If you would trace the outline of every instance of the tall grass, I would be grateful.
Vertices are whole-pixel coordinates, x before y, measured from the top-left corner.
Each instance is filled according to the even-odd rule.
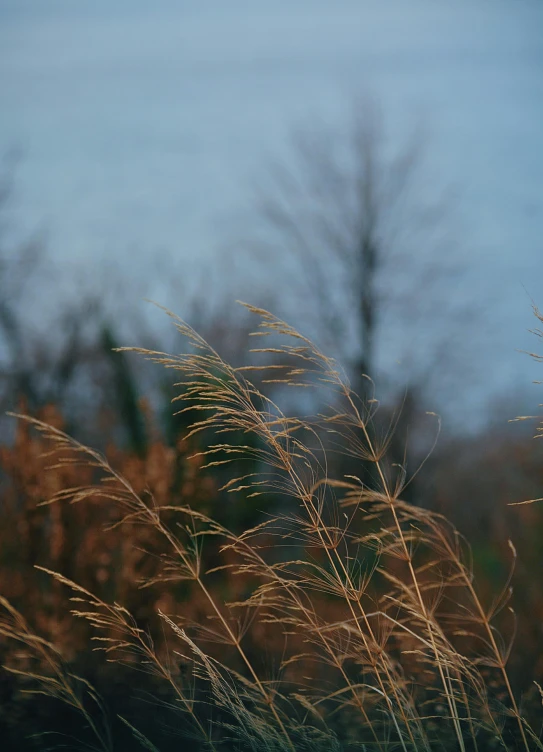
[[[159,574],[140,583],[142,588],[182,582],[199,605],[199,619],[186,618],[182,601],[172,613],[158,612],[165,638],[158,641],[120,603],[108,603],[58,572],[44,571],[71,591],[72,614],[94,628],[94,648],[111,660],[151,673],[166,689],[169,709],[184,714],[183,734],[198,739],[201,749],[265,750],[270,752],[325,749],[428,750],[543,749],[538,729],[528,723],[507,671],[516,621],[509,605],[511,577],[490,605],[481,602],[475,585],[468,544],[444,517],[401,500],[410,478],[407,467],[390,463],[388,449],[393,429],[378,431],[377,401],[362,402],[352,391],[340,368],[293,328],[261,309],[249,308],[260,320],[254,336],[270,338],[251,351],[264,359],[264,364],[233,368],[188,325],[169,313],[188,346],[180,356],[138,349],[139,353],[173,371],[178,389],[175,405],[192,420],[188,436],[201,435],[204,472],[229,471],[222,489],[265,511],[258,525],[235,531],[205,514],[188,497],[161,504],[149,493],[143,495],[100,454],[44,422],[21,415],[51,444],[52,467],[90,466],[100,477],[88,485],[62,488],[47,504],[85,504],[90,498],[117,507],[121,530],[144,525],[162,543]],[[266,385],[318,391],[314,404],[328,407],[313,418],[292,417],[265,393]],[[47,647],[49,672],[33,675],[40,688],[73,705],[75,676],[63,670],[52,645]],[[43,645],[8,602],[1,603],[7,613],[0,631],[35,652]],[[96,749],[112,750],[115,742],[80,701]],[[125,719],[136,744],[153,751],[156,743],[138,729],[136,718]],[[335,475],[348,461],[336,462],[338,454],[347,455],[350,472]],[[511,542],[511,576],[517,553]],[[95,704],[100,705],[91,688],[86,687]],[[249,472],[238,470],[249,459]]]

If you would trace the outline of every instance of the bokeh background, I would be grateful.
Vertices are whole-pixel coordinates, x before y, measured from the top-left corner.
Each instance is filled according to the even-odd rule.
[[[543,6],[539,0],[417,0],[287,1],[1,0],[0,15],[0,407],[44,416],[111,454],[142,485],[162,482],[160,494],[182,489],[212,509],[225,511],[217,477],[201,477],[183,440],[183,421],[172,418],[170,374],[111,349],[124,343],[174,351],[182,346],[165,314],[142,299],[151,298],[183,317],[235,364],[247,360],[251,318],[234,299],[265,307],[299,327],[342,364],[358,391],[368,388],[360,373],[370,373],[386,417],[400,413],[399,442],[408,439],[412,471],[433,442],[437,427],[428,410],[441,415],[441,434],[436,450],[410,490],[413,502],[445,512],[471,540],[484,591],[506,576],[511,535],[521,552],[516,585],[521,644],[515,669],[519,687],[529,665],[543,672],[543,599],[532,574],[542,565],[543,518],[540,507],[508,507],[510,502],[543,495],[540,451],[534,422],[509,423],[518,415],[539,414],[541,364],[524,352],[538,349],[532,305],[543,305]],[[122,566],[113,558],[116,540],[99,538],[103,517],[35,511],[50,489],[41,479],[40,443],[10,418],[2,418],[2,530],[19,530],[19,543],[0,540],[3,592],[20,605],[33,601],[38,627],[63,635],[73,658],[87,636],[70,639],[60,599],[32,572],[37,562],[120,596],[137,577],[139,563],[127,557]],[[318,401],[284,402],[291,411],[318,410]],[[231,513],[235,524],[247,518],[238,508]],[[15,702],[11,683],[2,689]]]
[[[292,132],[320,133],[325,127],[341,141],[350,128],[353,102],[363,97],[378,101],[387,153],[401,149],[417,127],[425,171],[411,188],[413,205],[422,207],[441,193],[448,207],[440,218],[442,232],[450,236],[451,249],[434,248],[434,254],[454,253],[464,277],[447,285],[446,298],[480,305],[480,314],[462,334],[476,345],[457,395],[482,417],[492,396],[521,399],[536,372],[516,350],[529,348],[530,300],[537,302],[541,262],[543,159],[540,124],[543,118],[541,8],[540,2],[390,2],[210,3],[170,2],[43,2],[5,0],[0,8],[1,98],[0,147],[5,155],[18,150],[17,166],[5,167],[15,182],[8,209],[3,206],[3,255],[12,258],[19,239],[40,232],[47,247],[47,284],[33,291],[29,313],[35,327],[86,293],[120,298],[123,318],[134,310],[143,317],[141,297],[152,297],[190,319],[195,296],[203,307],[230,305],[234,296],[289,312],[290,318],[301,318],[301,301],[287,306],[278,246],[275,269],[262,270],[244,244],[261,222],[254,196],[265,187],[272,163],[292,160]],[[393,348],[382,354],[389,366],[402,355]],[[451,394],[438,405],[442,413]],[[400,272],[409,281],[409,269]]]

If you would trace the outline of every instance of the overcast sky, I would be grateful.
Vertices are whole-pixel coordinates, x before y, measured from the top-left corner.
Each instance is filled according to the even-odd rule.
[[[521,389],[539,375],[515,349],[535,345],[525,332],[532,322],[527,291],[543,306],[543,2],[539,0],[324,0],[251,0],[0,0],[0,152],[17,145],[25,153],[18,175],[19,218],[25,227],[48,226],[54,256],[64,263],[83,266],[104,255],[137,252],[141,265],[151,264],[158,249],[168,249],[191,270],[223,246],[224,235],[235,233],[235,221],[250,199],[250,184],[269,156],[282,151],[291,125],[315,114],[332,123],[344,123],[350,99],[361,90],[370,89],[381,99],[392,140],[399,140],[414,117],[425,120],[432,136],[429,151],[430,172],[438,183],[460,189],[463,253],[469,255],[471,281],[466,294],[476,296],[478,280],[491,279],[491,345],[485,355],[488,380],[496,391]]]

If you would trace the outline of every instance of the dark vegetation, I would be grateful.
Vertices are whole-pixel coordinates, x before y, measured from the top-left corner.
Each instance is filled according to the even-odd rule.
[[[480,439],[478,456],[457,444],[449,449],[460,463],[461,448],[472,455],[459,472],[444,448],[417,477],[387,460],[391,434],[375,405],[358,400],[334,363],[289,327],[263,311],[253,311],[261,320],[257,333],[273,338],[271,346],[256,349],[277,359],[263,367],[232,368],[185,323],[175,322],[190,346],[183,356],[141,351],[170,370],[178,385],[179,437],[168,446],[143,402],[132,402],[145,443],[123,449],[110,445],[102,455],[65,435],[59,414],[50,407],[37,419],[20,419],[14,444],[3,448],[2,567],[3,734],[17,749],[90,745],[99,749],[191,749],[245,749],[538,749],[541,712],[541,593],[537,585],[542,517],[536,504],[507,509],[508,496],[536,482],[538,461],[534,442]],[[314,419],[286,415],[263,391],[281,385],[328,392],[325,409]],[[472,526],[472,549],[442,513],[461,521],[462,488],[485,523],[483,537]],[[356,464],[373,467],[367,486],[356,477]],[[514,573],[517,552],[507,535],[514,524],[521,563]],[[403,502],[404,489],[412,481],[414,503]],[[505,469],[518,462],[513,485]],[[353,469],[339,478],[334,471],[347,465]],[[512,581],[520,598],[510,598]]]
[[[512,504],[542,497],[540,446],[531,423],[492,422],[492,427],[439,436],[437,417],[426,412],[433,381],[456,366],[433,341],[422,360],[405,332],[427,336],[429,318],[440,334],[453,311],[433,306],[453,272],[433,259],[412,272],[422,236],[432,248],[443,220],[442,203],[413,214],[409,208],[419,156],[414,139],[389,163],[379,145],[380,123],[366,120],[355,122],[351,146],[358,159],[339,159],[327,138],[297,141],[300,173],[273,172],[287,203],[268,192],[260,207],[277,254],[269,284],[313,305],[304,310],[309,330],[333,350],[334,360],[291,327],[262,309],[248,309],[246,318],[192,309],[198,332],[176,317],[177,340],[158,334],[93,292],[54,309],[53,319],[33,320],[31,302],[54,271],[41,236],[11,243],[9,231],[0,237],[0,397],[3,410],[18,414],[3,419],[0,452],[0,737],[6,750],[78,749],[118,750],[523,750],[542,749],[543,619],[543,503]],[[405,340],[408,367],[400,379],[378,366],[391,334]],[[0,196],[4,213],[13,193],[8,171]],[[127,340],[144,344],[137,353],[118,348]],[[459,332],[447,331],[447,343],[449,347]]]

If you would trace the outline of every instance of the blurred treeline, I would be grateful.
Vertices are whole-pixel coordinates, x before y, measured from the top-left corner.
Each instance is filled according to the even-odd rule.
[[[66,304],[57,293],[46,241],[40,234],[21,240],[3,223],[0,245],[0,403],[2,410],[29,413],[63,428],[73,436],[101,450],[139,492],[150,491],[160,504],[189,504],[237,531],[259,523],[279,502],[276,498],[248,499],[219,490],[226,480],[219,469],[202,470],[196,442],[184,439],[190,415],[174,415],[172,374],[115,348],[128,344],[175,352],[176,342],[169,328],[151,328],[135,314],[129,291],[120,299],[104,297],[103,288],[73,294]],[[44,469],[55,460],[44,455],[43,440],[14,418],[3,418],[0,454],[0,592],[23,612],[36,631],[61,646],[64,659],[95,684],[116,712],[127,712],[130,679],[117,668],[97,668],[88,649],[90,633],[86,622],[73,623],[63,588],[35,568],[35,564],[59,572],[105,599],[126,605],[144,630],[152,625],[158,607],[167,614],[180,606],[197,621],[200,605],[189,589],[177,583],[139,589],[139,582],[152,579],[160,553],[144,528],[135,527],[130,540],[125,526],[116,529],[114,511],[90,499],[86,504],[39,506],[64,486],[82,486],[92,481],[92,467]],[[424,378],[413,378],[406,389],[390,389],[382,403],[375,431],[393,425],[392,451],[397,462],[406,464],[409,472],[422,465],[407,490],[410,502],[438,511],[454,523],[471,544],[479,586],[490,602],[508,576],[511,563],[510,538],[518,550],[518,563],[512,580],[517,636],[510,671],[518,691],[527,689],[527,677],[543,679],[543,594],[539,580],[543,564],[543,505],[509,506],[511,502],[542,496],[543,480],[539,443],[531,439],[535,429],[528,423],[508,425],[506,419],[489,421],[487,428],[443,435],[424,464],[435,430],[428,424]],[[358,331],[344,332],[337,311],[329,323],[329,340],[360,341],[346,367],[378,378],[372,359],[377,345],[381,282],[372,286],[371,275],[379,273],[382,234],[374,220],[386,221],[366,183],[367,221],[356,227],[365,279]],[[21,729],[27,734],[52,725],[50,701],[24,697],[24,682],[4,673],[0,683],[0,735],[22,750]],[[248,360],[250,321],[216,305],[208,308],[200,303],[189,310],[190,322],[228,360],[240,365]],[[0,193],[1,208],[5,211],[13,197],[12,172],[6,170]],[[156,720],[156,710],[144,703],[138,712],[142,729]],[[227,572],[217,575],[217,587],[234,600]],[[254,645],[253,653],[280,651],[282,646]],[[337,473],[349,474],[349,459],[338,460]],[[337,290],[325,300],[327,317],[332,315],[331,300],[337,303]],[[152,678],[141,681],[141,693],[154,691]],[[361,148],[371,154],[371,133],[366,133]],[[289,223],[275,211],[272,219],[288,230]],[[364,380],[357,383],[363,397],[372,397]],[[324,276],[313,258],[312,269]],[[0,640],[1,660],[7,660]],[[344,247],[337,245],[338,259]]]

